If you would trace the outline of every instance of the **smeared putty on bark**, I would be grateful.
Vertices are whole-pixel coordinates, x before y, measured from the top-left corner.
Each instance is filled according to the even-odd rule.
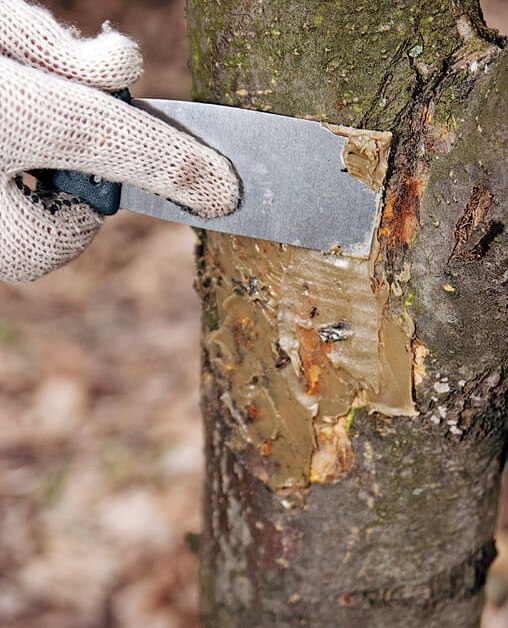
[[[396,320],[389,317],[384,310],[388,294],[387,287],[378,292],[372,290],[370,262],[244,238],[223,236],[210,232],[207,237],[219,268],[211,272],[216,277],[214,291],[217,306],[218,328],[208,335],[207,346],[212,364],[220,375],[223,402],[229,410],[231,433],[229,445],[257,477],[273,489],[307,486],[310,481],[332,481],[341,471],[340,461],[330,472],[330,456],[315,455],[326,442],[320,442],[320,434],[326,437],[333,425],[341,426],[353,407],[359,406],[388,415],[413,415],[410,339]],[[323,329],[335,327],[349,330],[334,340],[323,334]],[[334,439],[338,439],[337,430],[332,430]],[[339,439],[342,452],[345,439]]]
[[[220,375],[222,404],[227,408],[231,430],[229,445],[257,477],[274,490],[306,486],[311,482],[333,482],[349,470],[354,459],[348,434],[353,414],[359,407],[391,416],[416,414],[412,398],[412,358],[410,336],[398,320],[388,315],[385,308],[389,292],[388,284],[374,285],[372,278],[376,251],[374,246],[369,259],[342,255],[339,251],[324,253],[246,238],[223,236],[209,232],[206,243],[210,246],[217,314],[217,329],[208,335],[207,346],[212,364]],[[342,158],[349,174],[360,179],[376,193],[381,194],[386,170],[391,134],[326,124],[329,131],[348,137]]]

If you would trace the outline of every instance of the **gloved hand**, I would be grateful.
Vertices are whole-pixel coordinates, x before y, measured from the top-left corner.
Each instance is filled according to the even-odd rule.
[[[0,0],[0,279],[12,282],[33,280],[73,259],[89,245],[101,226],[103,220],[93,209],[71,196],[31,190],[20,181],[19,173],[40,168],[75,170],[96,175],[115,182],[127,182],[168,198],[197,212],[202,217],[213,217],[226,214],[236,209],[239,195],[239,184],[228,161],[217,153],[164,123],[98,90],[115,91],[132,84],[142,74],[142,60],[135,42],[104,25],[103,32],[93,39],[80,38],[75,32],[61,27],[45,9],[26,4],[23,0]]]

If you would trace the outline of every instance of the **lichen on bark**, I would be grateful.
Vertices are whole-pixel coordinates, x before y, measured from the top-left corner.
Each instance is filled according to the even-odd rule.
[[[189,3],[190,32],[193,54],[194,91],[196,98],[301,117],[320,116],[330,122],[388,130],[395,126],[415,90],[432,83],[441,72],[443,60],[450,59],[461,44],[461,36],[456,27],[457,15],[472,15],[475,1],[457,2],[450,11],[450,2],[415,3],[409,0],[370,3],[360,0],[324,2],[320,0],[304,2],[273,0],[269,2]]]

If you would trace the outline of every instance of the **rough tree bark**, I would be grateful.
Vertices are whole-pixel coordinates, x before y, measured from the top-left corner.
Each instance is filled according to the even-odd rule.
[[[196,99],[393,132],[378,247],[366,262],[210,232],[200,233],[197,286],[203,301],[203,403],[207,441],[204,538],[201,562],[202,611],[205,626],[304,626],[407,627],[478,626],[486,571],[495,553],[493,535],[505,437],[504,402],[506,365],[502,275],[506,189],[505,164],[507,67],[503,39],[485,27],[477,0],[382,0],[372,3],[361,0],[188,0],[188,14]],[[325,330],[345,320],[354,334],[335,344]],[[369,160],[367,143],[375,153],[379,146],[367,142],[358,158]]]

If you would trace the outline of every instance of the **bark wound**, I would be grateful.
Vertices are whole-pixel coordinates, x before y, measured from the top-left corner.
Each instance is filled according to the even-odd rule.
[[[390,415],[411,415],[415,413],[412,397],[412,357],[409,334],[385,310],[389,290],[385,284],[374,289],[372,278],[373,259],[357,259],[334,252],[323,253],[243,238],[210,235],[207,240],[216,254],[209,262],[215,264],[218,328],[209,335],[207,346],[212,364],[222,377],[221,401],[228,409],[230,417],[229,445],[258,478],[274,490],[305,487],[311,482],[332,482],[351,469],[354,458],[348,433],[355,411],[360,407]],[[391,133],[353,129],[338,125],[325,125],[331,132],[348,137],[342,159],[349,172],[376,192],[383,190]]]
[[[389,191],[383,213],[381,227],[379,231],[388,249],[393,249],[402,244],[407,246],[411,245],[419,224],[418,214],[421,194],[427,178],[424,168],[421,162],[417,165],[417,171],[415,175],[406,174],[401,176],[395,189]]]
[[[390,415],[414,415],[411,391],[411,362],[410,339],[397,321],[384,313],[388,290],[373,291],[371,283],[371,261],[312,251],[245,238],[222,236],[209,232],[207,239],[209,249],[218,253],[208,260],[216,285],[218,328],[209,335],[207,343],[208,355],[221,380],[221,399],[230,414],[229,445],[257,477],[274,490],[307,486],[312,481],[334,481],[350,469],[353,460],[348,431],[356,408],[360,407]],[[239,408],[235,401],[240,399],[243,405]]]
[[[493,195],[487,188],[485,182],[480,181],[473,189],[464,213],[457,223],[454,230],[455,243],[451,258],[466,259],[472,260],[481,258],[486,254],[494,238],[503,232],[504,226],[501,222],[487,219],[487,215],[493,201]]]

